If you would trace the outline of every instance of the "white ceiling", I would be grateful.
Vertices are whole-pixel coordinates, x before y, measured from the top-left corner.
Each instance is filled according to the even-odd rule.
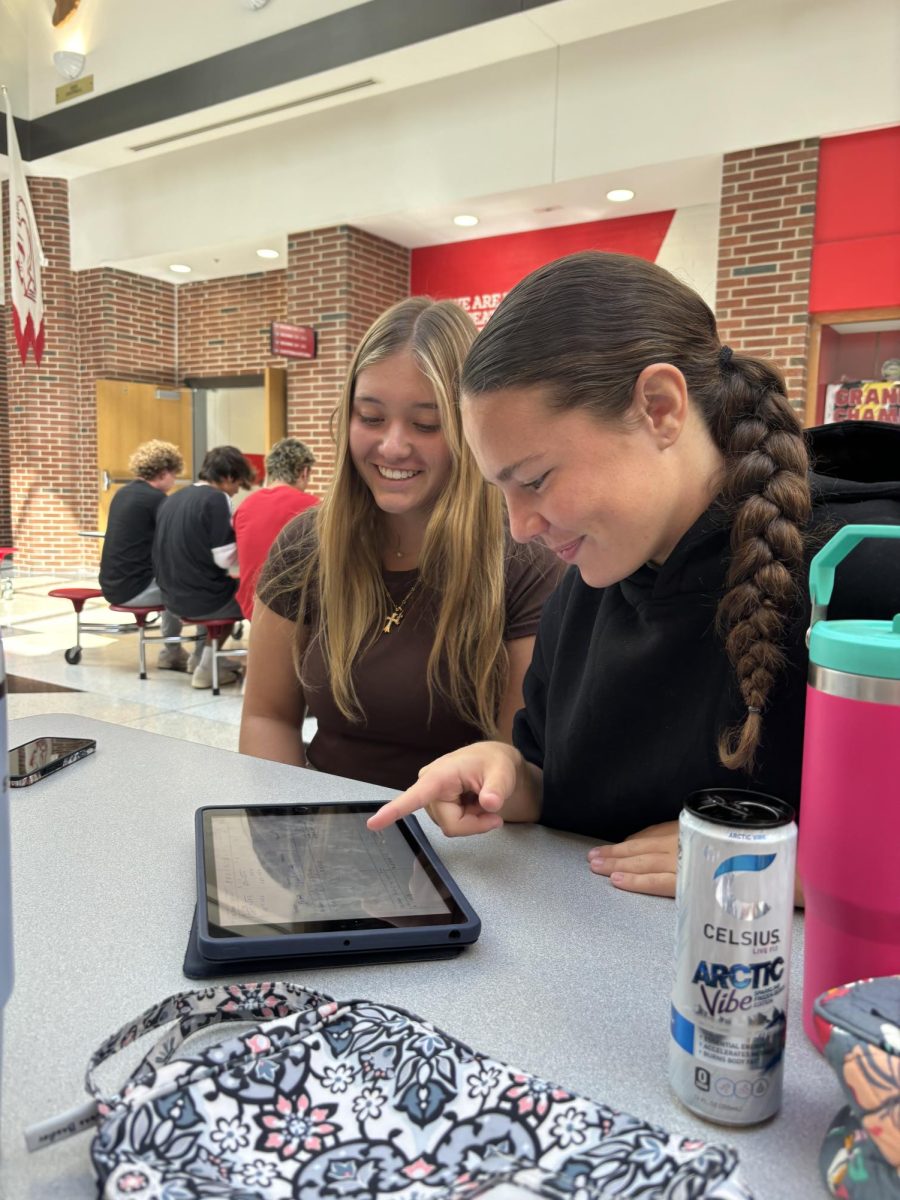
[[[719,155],[673,163],[633,169],[626,173],[573,181],[471,198],[457,205],[395,212],[355,221],[356,225],[377,236],[411,248],[471,240],[499,235],[718,202],[721,162]],[[178,283],[284,268],[286,262],[287,238],[284,233],[216,246],[186,248],[176,253],[152,255],[106,263],[121,269]],[[635,191],[634,201],[616,204],[605,199],[607,191],[627,185]],[[453,224],[453,217],[462,212],[479,216],[478,227],[462,228]],[[262,246],[280,251],[278,260],[260,259],[255,252]],[[178,275],[170,271],[172,261],[192,266],[192,273]]]
[[[282,267],[288,232],[346,221],[410,247],[623,215],[718,202],[721,155],[728,150],[900,121],[900,82],[889,46],[900,44],[900,9],[895,0],[857,0],[851,12],[842,0],[561,0],[86,145],[35,163],[31,172],[72,179],[73,266],[107,264],[178,282]],[[99,94],[361,4],[357,0],[274,0],[255,13],[238,0],[156,0],[153,5],[86,0],[61,31],[49,24],[54,0],[0,0],[0,76],[12,84],[16,114],[38,115],[53,110],[52,50],[71,47],[84,51]],[[848,57],[868,64],[866,89],[833,88]],[[604,194],[616,185],[634,188],[634,201],[612,206]],[[478,214],[478,228],[459,230],[451,219],[460,210]],[[340,97],[313,98],[367,79],[375,83]],[[266,262],[255,256],[261,244],[281,250],[282,258]],[[191,275],[173,276],[169,263],[189,262]]]
[[[692,11],[742,2],[738,0],[558,0],[552,3],[300,79],[78,147],[40,161],[41,171],[71,178],[85,172],[125,165],[140,157],[167,153],[167,148],[189,146],[325,108],[356,101],[529,54]],[[86,0],[63,26],[54,30],[49,19],[54,0],[0,0],[16,11],[27,40],[27,105],[13,92],[16,115],[34,118],[55,111],[55,89],[61,82],[51,62],[55,49],[75,49],[86,55],[85,75],[94,75],[95,93],[66,102],[68,108],[89,102],[93,97],[292,29],[348,9],[365,7],[372,0],[270,0],[262,10],[250,11],[238,0],[154,0],[153,5]],[[372,80],[364,95],[316,99],[323,94]],[[0,38],[0,66],[13,48],[14,38]]]

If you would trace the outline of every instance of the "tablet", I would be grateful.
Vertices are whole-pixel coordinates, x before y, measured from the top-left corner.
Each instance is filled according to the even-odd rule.
[[[244,959],[317,955],[352,956],[362,952],[385,952],[461,946],[477,940],[481,922],[428,842],[414,817],[406,818],[382,831],[369,831],[365,820],[382,805],[375,802],[307,805],[205,806],[196,812],[197,872],[197,937],[199,952],[207,959],[233,961]]]

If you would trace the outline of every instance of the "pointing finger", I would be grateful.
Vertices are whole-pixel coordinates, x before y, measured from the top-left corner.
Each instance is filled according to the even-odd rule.
[[[386,828],[400,819],[426,807],[430,803],[439,799],[441,789],[437,787],[432,777],[423,777],[403,793],[380,808],[367,820],[367,827],[374,831]]]

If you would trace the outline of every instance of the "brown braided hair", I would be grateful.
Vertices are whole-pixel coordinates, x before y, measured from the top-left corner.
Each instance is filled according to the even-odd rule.
[[[799,581],[804,564],[805,529],[811,512],[808,456],[798,419],[787,398],[783,378],[776,367],[721,346],[713,313],[699,295],[664,269],[640,258],[585,251],[559,259],[531,273],[509,293],[473,345],[463,368],[462,391],[467,398],[511,388],[541,387],[551,409],[585,408],[606,423],[627,419],[637,378],[648,365],[663,362],[676,366],[684,376],[688,392],[722,454],[724,463],[719,501],[730,523],[730,552],[725,588],[717,609],[717,622],[747,713],[738,725],[719,734],[718,755],[726,767],[751,773],[761,740],[765,705],[785,662],[782,640],[800,599]]]

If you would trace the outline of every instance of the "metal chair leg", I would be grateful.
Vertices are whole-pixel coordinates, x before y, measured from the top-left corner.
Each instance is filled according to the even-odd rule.
[[[211,633],[210,637],[212,645],[212,682],[213,680],[212,693],[214,697],[219,695],[218,651],[219,647],[216,638]]]
[[[73,601],[73,606],[75,614],[76,626],[76,638],[75,645],[67,649],[64,653],[64,657],[67,663],[71,665],[78,665],[82,657],[81,634],[81,611],[83,604]]]

